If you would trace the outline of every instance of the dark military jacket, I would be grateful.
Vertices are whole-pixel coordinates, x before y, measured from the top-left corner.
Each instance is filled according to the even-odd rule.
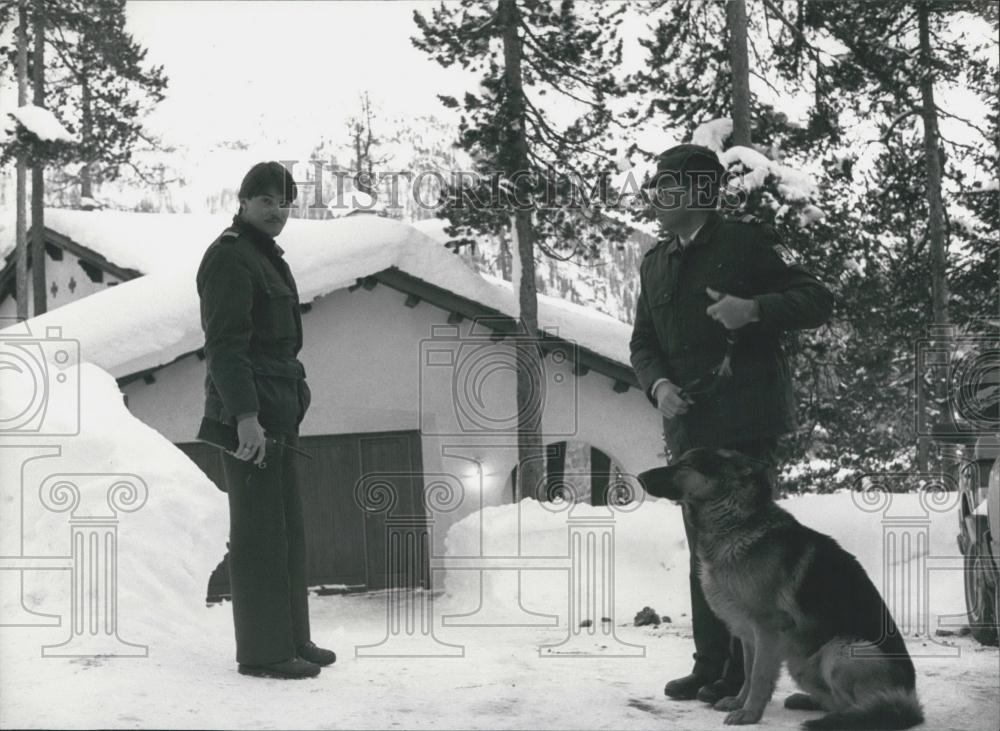
[[[238,415],[257,411],[262,428],[271,433],[296,433],[311,399],[303,365],[296,357],[302,346],[302,329],[297,288],[280,246],[270,236],[235,216],[232,224],[207,248],[195,279],[200,301],[207,367],[205,386],[205,416],[233,424]]]
[[[818,280],[795,263],[772,229],[751,217],[733,221],[713,212],[692,241],[684,248],[673,235],[662,240],[645,255],[640,267],[641,287],[630,346],[632,364],[641,385],[651,402],[651,387],[662,377],[681,388],[713,372],[727,353],[727,329],[705,312],[714,302],[705,288],[757,301],[760,319],[737,330],[731,361],[732,377],[714,393],[691,397],[694,403],[685,414],[663,422],[667,444],[672,450],[696,446],[715,446],[784,433],[796,428],[795,407],[790,369],[781,345],[781,334],[788,330],[819,327],[829,319],[833,304],[832,294]],[[672,444],[671,434],[679,431],[683,429],[684,445]]]

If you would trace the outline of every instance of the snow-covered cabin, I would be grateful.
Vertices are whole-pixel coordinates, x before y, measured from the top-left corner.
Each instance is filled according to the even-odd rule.
[[[334,221],[290,220],[279,240],[298,283],[303,316],[304,346],[300,355],[314,397],[301,429],[303,446],[313,457],[299,460],[309,540],[309,571],[311,584],[377,588],[387,585],[384,551],[386,514],[366,513],[358,503],[361,493],[389,484],[397,501],[388,513],[416,513],[428,522],[434,553],[441,556],[448,527],[477,509],[513,502],[516,458],[514,353],[516,301],[509,282],[480,275],[442,245],[407,223],[375,216],[351,216]],[[59,288],[48,313],[27,322],[34,336],[41,337],[57,326],[61,338],[79,341],[80,359],[95,363],[117,378],[130,412],[176,444],[213,479],[221,483],[221,454],[194,439],[202,412],[205,363],[194,275],[204,249],[229,222],[229,217],[88,211],[48,210],[45,219],[49,277]],[[550,491],[597,504],[616,499],[616,474],[632,475],[663,462],[660,417],[638,387],[627,356],[631,326],[598,312],[557,298],[539,296],[539,323],[546,390],[542,413]],[[13,309],[9,292],[0,303],[2,315]],[[91,266],[102,270],[103,282],[86,274]]]

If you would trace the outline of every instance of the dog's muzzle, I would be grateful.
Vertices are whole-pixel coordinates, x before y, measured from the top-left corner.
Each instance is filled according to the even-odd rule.
[[[683,493],[681,489],[675,482],[675,478],[677,470],[675,466],[666,466],[648,470],[639,474],[638,479],[647,493],[653,496],[678,501],[682,499]]]

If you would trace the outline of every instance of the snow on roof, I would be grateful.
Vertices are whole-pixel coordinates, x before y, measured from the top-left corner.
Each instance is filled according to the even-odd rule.
[[[107,210],[95,211],[47,208],[44,213],[45,227],[70,238],[76,243],[95,251],[117,266],[135,269],[145,274],[162,273],[201,255],[207,246],[231,221],[231,216],[200,214],[154,214]]]
[[[98,252],[117,265],[136,268],[148,274],[88,296],[26,322],[35,337],[45,336],[47,327],[62,326],[62,337],[79,340],[82,360],[92,362],[119,377],[165,364],[204,345],[195,276],[203,251],[230,222],[229,216],[48,210],[45,225]],[[509,283],[479,275],[463,260],[406,223],[376,216],[358,216],[326,221],[291,219],[278,241],[296,278],[302,303],[351,285],[358,279],[392,267],[441,288],[511,316],[517,315],[517,301]],[[539,295],[539,327],[628,367],[630,326],[594,310],[556,298]]]
[[[424,220],[415,221],[410,224],[419,231],[443,246],[451,239],[445,230],[451,224],[447,219],[437,218],[429,218]]]
[[[43,141],[52,141],[59,140],[67,142],[75,142],[76,140],[65,128],[50,110],[30,104],[19,107],[9,114],[13,117],[23,126]]]
[[[358,213],[370,213],[374,214],[385,211],[385,206],[370,193],[363,190],[353,190],[332,196],[327,208],[335,218]]]

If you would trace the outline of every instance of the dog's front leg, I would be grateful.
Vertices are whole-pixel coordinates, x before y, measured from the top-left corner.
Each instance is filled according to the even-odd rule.
[[[780,670],[782,659],[779,634],[759,628],[754,629],[754,646],[751,672],[748,676],[749,688],[747,696],[742,708],[733,711],[725,718],[725,723],[738,725],[758,723],[766,706],[771,699]]]
[[[741,640],[743,652],[744,679],[742,687],[736,696],[728,696],[721,699],[714,704],[713,709],[721,711],[732,711],[742,708],[746,701],[749,693],[752,674],[754,651],[754,644],[752,638],[745,638]]]

